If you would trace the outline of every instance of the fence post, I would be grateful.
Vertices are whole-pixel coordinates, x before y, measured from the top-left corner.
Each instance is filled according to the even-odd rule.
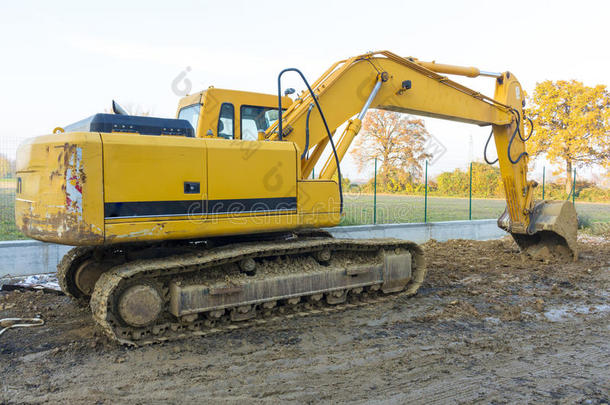
[[[424,223],[428,222],[427,221],[427,207],[428,187],[428,162],[426,159],[425,164],[425,198],[424,217]]]
[[[576,175],[576,168],[574,168],[573,173],[573,179],[572,196],[572,200],[574,207],[575,205],[575,193]]]
[[[545,166],[543,166],[543,170],[542,187],[542,200],[546,199],[545,198]]]
[[[377,216],[377,208],[376,210],[377,200],[376,196],[377,192],[377,158],[375,158],[374,171],[374,206],[373,219],[373,223],[376,224]]]
[[[472,220],[472,161],[470,164],[470,171],[469,190],[469,220]]]

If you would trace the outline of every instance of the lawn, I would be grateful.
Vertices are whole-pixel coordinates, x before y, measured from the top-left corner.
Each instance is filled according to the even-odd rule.
[[[25,239],[25,237],[19,232],[15,226],[14,213],[15,189],[10,187],[2,187],[0,182],[0,240],[4,240]]]
[[[377,195],[377,223],[393,223],[424,222],[424,198],[417,196],[385,195]],[[468,211],[469,203],[468,199],[454,198],[430,197],[428,201],[428,221],[432,222],[468,219]],[[373,195],[367,195],[345,194],[344,199],[345,203],[344,216],[341,225],[373,224]],[[14,222],[14,201],[15,195],[14,188],[0,188],[0,240],[25,239],[16,228]],[[610,223],[610,204],[582,203],[577,202],[576,207],[579,215],[586,220],[586,224],[590,226],[596,223]],[[497,218],[504,210],[505,204],[504,200],[478,199],[472,199],[472,219],[480,219]]]
[[[414,196],[377,195],[377,223],[391,223],[424,222],[424,210],[425,202],[424,197]],[[468,199],[452,198],[428,197],[428,222],[433,222],[468,219]],[[345,204],[345,216],[341,224],[347,225],[373,224],[373,195],[356,195],[346,194],[344,198]],[[479,219],[496,218],[504,211],[505,203],[500,200],[473,200],[472,219]]]
[[[0,179],[0,189],[14,189],[16,184],[16,180],[13,178],[2,178],[4,179]]]
[[[390,195],[377,195],[377,223],[391,223],[424,222],[424,197],[418,196]],[[433,222],[457,220],[467,220],[469,215],[469,199],[463,198],[428,197],[428,222]],[[345,204],[345,216],[341,225],[373,224],[373,195],[366,195],[346,194],[344,198]],[[504,200],[494,199],[472,199],[472,219],[481,219],[498,218],[504,210],[506,205]],[[596,203],[576,203],[576,208],[579,216],[586,218],[588,223],[599,222],[610,222],[610,204]]]

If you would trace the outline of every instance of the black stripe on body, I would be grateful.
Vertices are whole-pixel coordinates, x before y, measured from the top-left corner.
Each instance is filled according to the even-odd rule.
[[[280,197],[276,198],[235,199],[213,200],[193,200],[126,202],[113,202],[104,204],[104,215],[106,219],[126,217],[148,217],[181,216],[211,214],[234,214],[250,212],[287,211],[295,211],[297,208],[297,201],[296,197]]]

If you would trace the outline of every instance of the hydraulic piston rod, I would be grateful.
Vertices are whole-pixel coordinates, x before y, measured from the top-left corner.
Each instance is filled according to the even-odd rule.
[[[342,160],[353,140],[360,130],[362,124],[362,120],[380,89],[383,82],[383,75],[379,75],[378,79],[374,87],[362,108],[357,117],[349,121],[337,144],[337,154],[340,162]],[[333,155],[330,155],[324,165],[320,177],[322,179],[331,179],[337,169],[337,165]]]
[[[357,117],[360,120],[362,120],[377,94],[383,82],[382,77],[379,77],[372,91],[366,101],[363,107],[359,113]]]

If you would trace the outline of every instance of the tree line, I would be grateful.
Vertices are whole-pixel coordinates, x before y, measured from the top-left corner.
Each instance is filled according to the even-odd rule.
[[[456,169],[449,172],[444,172],[428,180],[428,194],[432,196],[457,197],[464,198],[468,197],[470,192],[470,175],[469,170]],[[472,173],[472,197],[477,198],[493,198],[504,199],[504,193],[499,168],[482,162],[473,162]],[[407,174],[396,172],[390,173],[379,173],[377,179],[377,193],[390,193],[410,195],[425,195],[425,182]],[[587,180],[580,180],[576,179],[575,196],[578,201],[599,202],[610,202],[610,189],[604,189]],[[564,181],[545,182],[545,199],[556,200],[566,200],[572,195],[565,190]],[[351,183],[349,179],[344,179],[344,189],[352,193],[374,193],[374,178],[363,184]],[[542,184],[539,184],[535,191],[534,198],[542,199]]]
[[[4,154],[0,154],[0,179],[9,178],[13,178],[15,174],[15,161],[16,160],[7,158]]]

